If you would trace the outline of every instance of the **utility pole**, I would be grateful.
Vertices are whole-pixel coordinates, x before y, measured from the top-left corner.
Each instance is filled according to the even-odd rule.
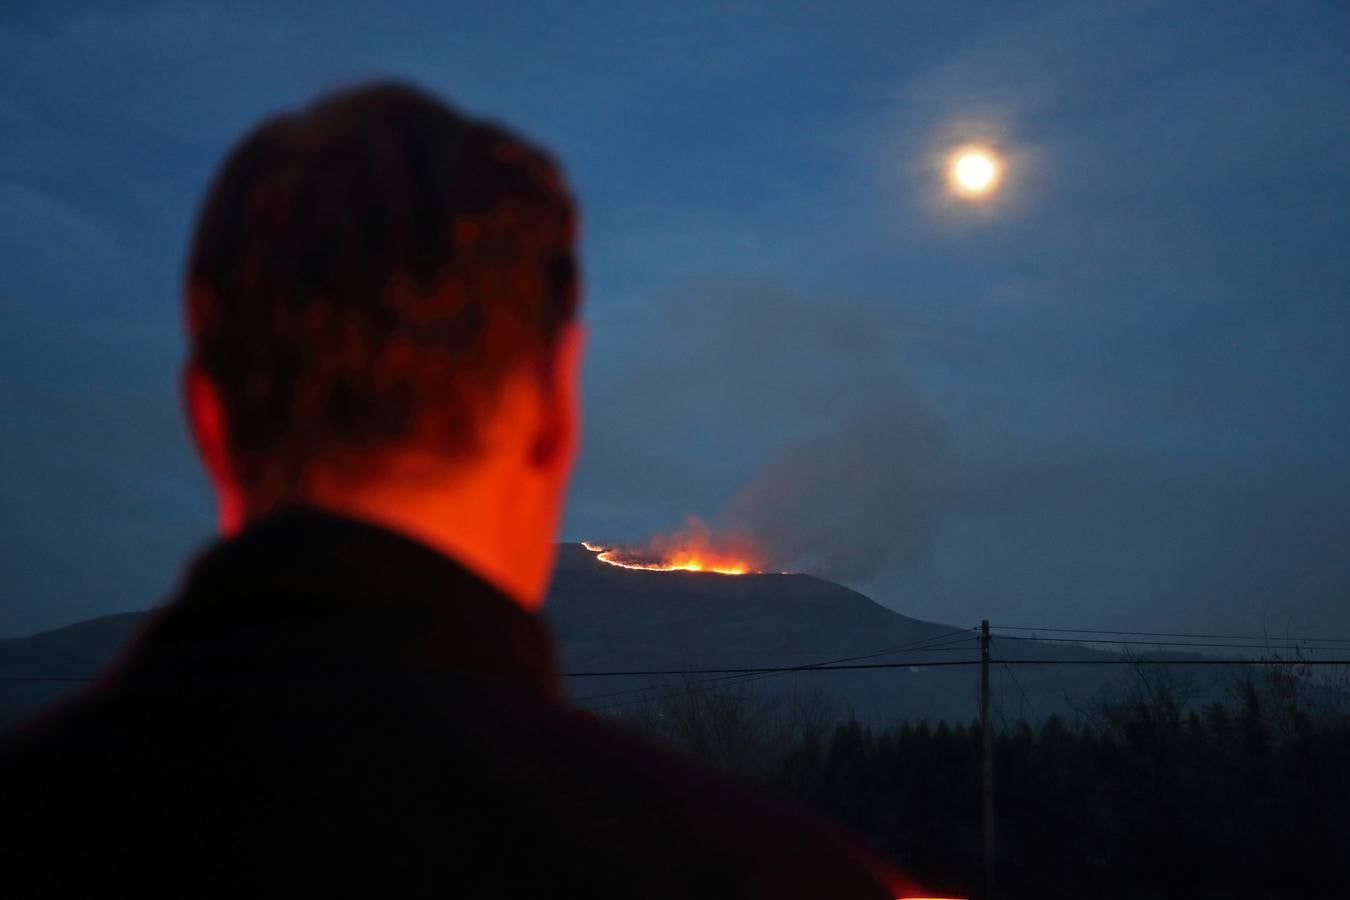
[[[995,873],[995,836],[994,827],[993,746],[991,718],[990,675],[990,623],[986,618],[981,625],[980,648],[981,670],[980,693],[980,705],[982,740],[982,812],[985,900],[992,900],[994,895]]]

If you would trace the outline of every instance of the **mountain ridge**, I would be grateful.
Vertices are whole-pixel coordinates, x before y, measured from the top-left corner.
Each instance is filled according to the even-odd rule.
[[[695,680],[741,691],[748,680],[686,676],[581,675],[577,673],[810,666],[861,655],[863,664],[977,661],[976,629],[916,619],[885,607],[860,592],[808,574],[727,574],[635,570],[605,564],[580,544],[564,544],[542,614],[555,636],[568,692],[581,705],[603,712],[667,692]],[[969,720],[976,716],[977,666],[914,667],[801,672],[756,679],[755,693],[810,692],[838,711],[871,720],[910,718]],[[0,721],[14,720],[62,697],[109,665],[134,637],[153,610],[108,615],[23,637],[0,640]],[[1115,666],[1089,666],[1067,673],[1060,667],[1025,667],[1019,678],[1008,671],[995,671],[996,690],[1006,714],[1034,718],[1070,710],[1120,674]],[[1119,657],[1079,645],[995,638],[1001,659],[1106,659]]]

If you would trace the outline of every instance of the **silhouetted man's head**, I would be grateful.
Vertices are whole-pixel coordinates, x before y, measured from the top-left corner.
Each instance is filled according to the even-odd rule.
[[[575,211],[561,174],[548,155],[497,126],[464,116],[421,90],[382,83],[333,94],[304,109],[270,118],[252,131],[228,156],[204,200],[186,273],[190,351],[186,382],[189,407],[200,448],[220,494],[222,527],[229,533],[254,516],[295,501],[330,506],[397,524],[427,537],[449,517],[506,515],[491,527],[530,530],[520,516],[550,519],[550,544],[577,438],[578,277],[574,251]],[[404,508],[444,500],[421,517],[437,522],[398,521]],[[482,540],[462,535],[448,541],[465,556],[478,551],[458,545]]]

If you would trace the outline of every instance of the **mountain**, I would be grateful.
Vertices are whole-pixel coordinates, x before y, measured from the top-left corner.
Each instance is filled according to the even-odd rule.
[[[848,588],[804,574],[722,575],[708,573],[639,571],[607,565],[579,544],[560,547],[559,564],[544,613],[558,639],[561,669],[569,673],[803,666],[861,656],[854,664],[912,662],[914,667],[733,676],[629,675],[566,678],[568,692],[581,705],[606,714],[621,714],[652,698],[697,689],[812,695],[840,714],[851,712],[865,719],[929,718],[969,721],[978,715],[978,665],[928,667],[922,663],[978,660],[974,622],[962,627],[919,620],[897,613]],[[128,613],[103,617],[22,638],[0,641],[0,722],[12,720],[64,695],[111,662],[136,633],[147,613]],[[1088,700],[1107,683],[1122,676],[1123,666],[1090,665],[1002,667],[993,668],[994,713],[1002,718],[1039,718]],[[1077,645],[995,637],[994,656],[999,659],[1110,659],[1115,657]]]
[[[623,714],[656,696],[677,696],[684,691],[726,690],[816,697],[836,712],[874,722],[905,718],[969,722],[978,717],[979,665],[945,665],[978,662],[977,623],[945,624],[909,618],[841,585],[803,574],[768,574],[731,577],[707,573],[629,570],[608,565],[580,545],[565,545],[545,613],[559,638],[562,669],[566,672],[792,667],[844,660],[844,665],[913,663],[906,667],[781,673],[774,675],[629,675],[567,679],[571,696],[581,705],[610,715]],[[995,636],[993,658],[1007,661],[1075,660],[1089,665],[995,665],[990,672],[994,716],[1001,722],[1069,714],[1129,676],[1128,666],[1098,664],[1122,661],[1118,655],[1067,642]],[[1222,688],[1232,671],[1222,667],[1176,671],[1154,666],[1152,675],[1188,682],[1188,691],[1200,699]],[[1142,656],[1155,660],[1194,659],[1197,654],[1151,653]]]

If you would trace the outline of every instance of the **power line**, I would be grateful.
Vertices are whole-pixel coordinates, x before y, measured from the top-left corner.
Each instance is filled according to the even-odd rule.
[[[1099,644],[1134,646],[1163,647],[1219,648],[1234,649],[1277,650],[1332,651],[1342,652],[1348,648],[1338,646],[1332,647],[1311,646],[1306,644],[1293,645],[1285,644],[1277,645],[1252,643],[1248,644],[1201,642],[1122,640],[1124,639],[1033,637],[1010,635],[999,635],[1000,639],[1052,643]]]
[[[995,661],[1008,665],[1132,665],[1136,664],[1159,665],[1221,665],[1232,666],[1255,665],[1289,666],[1322,665],[1350,665],[1350,659],[1320,660],[1285,660],[1281,659],[1247,658],[1217,659],[1213,658],[1195,659],[1161,659],[1120,658],[1122,659],[1098,659],[1084,660],[1062,659],[1032,660],[1016,659]]]
[[[574,698],[574,702],[580,703],[586,701],[649,691],[661,690],[668,685],[647,685],[643,686],[590,695],[584,697]],[[940,647],[923,647],[897,652],[916,653],[937,653],[972,652],[978,649],[977,647],[938,646]],[[786,668],[776,671],[772,674],[787,674],[794,671],[809,671],[819,666],[806,666],[798,668]],[[706,679],[698,684],[733,679],[739,677],[739,674]],[[576,677],[576,673],[563,673],[563,677]]]
[[[561,677],[604,677],[718,674],[723,675],[761,675],[798,672],[814,673],[819,672],[924,668],[978,665],[980,660],[921,660],[883,663],[778,667],[741,667],[682,669],[594,671],[560,673]],[[1007,665],[1214,665],[1234,666],[1255,665],[1290,666],[1350,666],[1350,658],[1326,660],[1294,660],[1255,658],[1146,659],[1130,657],[1107,659],[993,659],[991,663]],[[0,681],[21,682],[93,682],[96,677],[0,676]]]
[[[560,677],[577,677],[624,676],[676,674],[695,674],[710,672],[742,674],[779,673],[810,670],[900,652],[959,652],[966,649],[976,649],[955,646],[963,641],[976,639],[943,640],[958,635],[964,635],[973,629],[960,629],[916,641],[863,654],[792,666],[758,667],[743,667],[720,669],[601,672],[561,672]],[[11,682],[25,682],[80,683],[94,681],[99,676],[0,676],[0,681]],[[614,692],[620,694],[655,689],[650,687]],[[578,698],[578,702],[585,699],[597,699],[608,695],[596,695],[590,698]]]
[[[968,649],[952,645],[976,638],[964,636],[975,629],[958,629],[930,637],[860,655],[839,658],[783,669],[782,672],[793,671],[805,671],[817,667],[871,658],[897,652],[919,652],[956,651]],[[599,699],[628,694],[662,690],[669,686],[659,685],[648,685],[640,687],[577,698],[573,701],[579,704]],[[678,686],[686,691],[703,684],[741,678],[739,674],[701,680],[690,686]],[[571,677],[577,677],[574,672]]]
[[[739,686],[779,676],[785,671],[751,675],[736,674],[700,679],[684,685],[645,685],[640,687],[574,698],[576,705],[589,704],[596,700],[632,694],[643,695],[627,700],[615,701],[596,707],[588,707],[592,712],[601,713],[624,707],[650,702],[659,702],[690,694],[706,685],[721,682]],[[833,663],[869,658],[894,652],[931,652],[968,651],[972,648],[949,646],[976,639],[966,636],[968,629],[960,629],[857,656],[838,658]],[[802,667],[799,671],[810,671],[813,666],[825,665],[825,662]]]
[[[979,664],[979,660],[918,661],[820,666],[770,667],[645,670],[562,673],[567,677],[635,676],[714,674],[763,674],[793,672],[817,672],[958,666]],[[1322,660],[1280,660],[1240,658],[1224,659],[1181,659],[1153,660],[1133,658],[1103,659],[990,660],[995,664],[1016,665],[1128,665],[1136,664],[1179,665],[1350,665],[1350,659]]]
[[[900,652],[954,652],[977,649],[955,646],[977,638],[969,635],[976,629],[962,628],[916,641],[862,654],[813,663],[785,666],[614,670],[563,672],[559,676],[568,678],[691,675],[715,675],[725,677],[708,679],[714,681],[749,675],[771,675],[795,672],[846,671],[960,666],[978,664],[979,660],[918,660],[863,664],[854,662]],[[1106,659],[1011,659],[991,661],[1005,665],[1109,665],[1132,664],[1174,665],[1350,665],[1350,659],[1307,659],[1291,660],[1258,658],[1144,659],[1130,657]],[[1165,642],[1062,638],[1046,638],[1046,642],[1073,643],[1106,643],[1122,645],[1207,647],[1226,647],[1232,649],[1270,649],[1259,646],[1186,642]],[[1211,637],[1188,633],[1132,632],[1102,630],[1033,628],[1029,626],[999,626],[1004,628],[1065,633],[1143,634],[1161,636]],[[96,680],[97,676],[0,676],[2,682],[82,683]],[[650,690],[660,690],[663,686],[649,686],[580,698],[576,702]],[[1001,635],[1004,640],[1039,640],[1032,637]],[[1213,635],[1218,638],[1247,639],[1236,635]],[[1296,649],[1334,649],[1301,647]]]
[[[632,669],[622,672],[562,672],[564,679],[589,679],[593,677],[609,677],[641,675],[767,675],[772,672],[849,672],[858,669],[895,669],[929,667],[941,665],[976,665],[980,660],[920,660],[909,663],[856,663],[845,665],[766,665],[762,667],[730,667],[722,669]]]
[[[625,691],[574,698],[573,702],[597,713],[628,706],[650,702],[658,702],[693,693],[708,685],[736,687],[779,676],[801,672],[812,673],[820,669],[788,669],[777,671],[733,674],[697,680],[681,684],[664,684],[650,685]],[[592,701],[608,697],[622,696],[626,694],[640,694],[644,695],[595,706],[588,706]],[[966,660],[962,664],[970,664],[978,661]]]
[[[651,701],[666,700],[691,693],[705,685],[717,682],[733,683],[738,686],[797,671],[811,671],[825,665],[875,657],[897,652],[935,652],[970,651],[978,648],[957,647],[951,645],[979,639],[965,636],[971,629],[959,629],[950,632],[860,655],[788,668],[778,671],[753,674],[732,674],[703,679],[682,685],[651,685],[576,698],[572,701],[580,705],[596,700],[631,694],[651,694],[627,700],[608,703],[598,707],[591,707],[591,711],[598,713]]]
[[[1071,633],[1171,637],[1217,640],[1239,640],[1262,641],[1269,640],[1269,636],[1167,632],[1132,631],[1097,629],[1036,627],[1030,626],[1012,626],[998,625],[998,630],[1011,630],[1056,633]],[[1350,644],[1350,638],[1306,638],[1287,636],[1282,640],[1291,641],[1315,641]]]
[[[651,692],[653,696],[643,696],[590,708],[590,712],[599,713],[651,701],[666,700],[691,693],[703,686],[717,682],[733,683],[738,686],[789,673],[818,671],[822,668],[852,669],[865,667],[842,666],[816,663],[768,671],[748,673],[743,672],[698,680],[682,685],[652,685],[577,698],[572,701],[579,705],[599,699],[637,693]],[[948,645],[970,641],[978,641],[978,637],[960,637],[955,640],[944,640],[956,635],[963,635],[976,629],[960,629],[906,644],[857,656],[843,658],[834,662],[871,658],[895,652],[971,652],[979,647],[956,647]],[[924,665],[919,660],[914,663],[897,663],[896,665]],[[697,674],[693,670],[674,674]],[[979,660],[962,661],[968,665]]]
[[[884,663],[779,667],[742,667],[679,669],[595,671],[560,673],[561,677],[620,677],[716,674],[721,675],[762,675],[799,672],[813,673],[820,672],[901,669],[978,665],[980,660],[921,660]],[[1294,666],[1350,666],[1350,658],[1326,660],[1294,660],[1258,658],[1146,659],[1130,657],[1115,659],[993,659],[991,663],[1007,665],[1211,665],[1238,666],[1251,665]],[[0,681],[19,682],[93,682],[96,677],[0,676]]]
[[[948,638],[952,638],[963,635],[971,635],[964,640],[975,640],[974,633],[977,629],[973,628],[957,629],[924,639],[890,647],[864,654],[804,665],[798,668],[807,669],[873,658],[891,653],[923,647],[947,646],[939,643]]]

